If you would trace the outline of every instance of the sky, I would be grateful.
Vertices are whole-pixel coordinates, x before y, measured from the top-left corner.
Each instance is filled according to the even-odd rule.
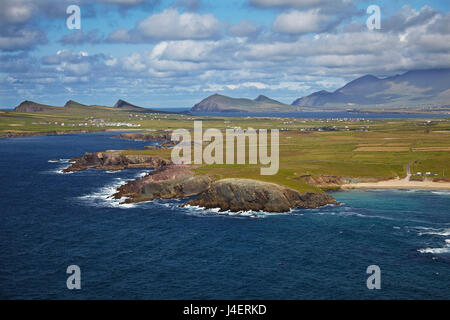
[[[380,77],[391,76],[418,69],[450,68],[450,1],[349,0],[43,0],[0,0],[0,108],[13,108],[25,99],[61,107],[69,99],[86,104],[112,105],[120,98],[142,107],[171,108],[189,108],[209,95],[217,93],[234,97],[254,98],[262,94],[289,104],[298,98],[320,90],[334,91],[357,77],[370,74]],[[377,5],[381,12],[380,29],[367,28],[366,22],[373,13],[367,13],[368,6]],[[80,29],[69,29],[67,7],[77,5],[80,9]]]

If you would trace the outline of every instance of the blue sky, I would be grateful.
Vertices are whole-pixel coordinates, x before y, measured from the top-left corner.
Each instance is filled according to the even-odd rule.
[[[450,1],[418,1],[298,0],[231,0],[227,1],[193,0],[0,0],[0,107],[14,107],[24,100],[31,100],[54,105],[63,105],[69,98],[87,104],[113,105],[117,99],[121,98],[143,107],[189,107],[211,94],[218,93],[231,96],[254,98],[261,93],[286,103],[318,90],[333,91],[358,76],[373,74],[380,77],[393,75],[414,69],[450,68]],[[66,26],[66,8],[74,3],[81,8],[81,30],[69,30]],[[381,30],[371,30],[366,27],[366,8],[371,5],[378,5],[381,10]]]

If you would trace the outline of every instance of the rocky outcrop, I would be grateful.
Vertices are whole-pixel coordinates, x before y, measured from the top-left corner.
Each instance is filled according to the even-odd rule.
[[[104,129],[89,130],[83,129],[85,130],[72,130],[56,131],[52,131],[30,132],[21,132],[17,131],[13,132],[8,132],[2,133],[0,134],[0,138],[16,138],[25,137],[44,136],[57,135],[76,134],[96,132],[108,131]]]
[[[255,211],[278,212],[287,212],[294,208],[315,208],[329,204],[336,203],[335,199],[327,193],[301,193],[295,190],[281,186],[276,184],[247,179],[224,179],[213,183],[210,187],[199,195],[197,199],[190,200],[187,204],[209,208],[220,208],[221,211],[230,211],[234,212],[251,210]]]
[[[112,196],[116,199],[120,199],[126,197],[125,203],[139,202],[152,200],[158,198],[165,199],[182,198],[196,195],[207,190],[210,186],[213,180],[210,176],[201,175],[197,177],[187,166],[179,165],[170,165],[161,168],[144,177],[129,182],[118,189],[117,193]]]
[[[351,181],[351,179],[345,177],[328,175],[305,175],[300,178],[303,178],[305,182],[311,185],[322,188],[335,188],[339,187],[344,184],[352,182]]]
[[[130,133],[123,133],[119,134],[119,138],[131,140],[152,141],[156,141],[171,142],[171,132],[165,131],[150,131],[152,132]]]
[[[171,161],[158,156],[148,155],[127,155],[120,151],[110,150],[110,151],[94,153],[85,153],[84,157],[76,158],[72,158],[71,161],[74,162],[71,166],[62,171],[66,172],[82,171],[91,168],[109,170],[121,170],[129,168],[159,168],[171,164]]]

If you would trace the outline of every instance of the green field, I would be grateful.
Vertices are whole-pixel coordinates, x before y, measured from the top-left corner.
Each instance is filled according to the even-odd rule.
[[[267,118],[247,117],[243,118],[213,117],[196,117],[188,115],[141,114],[124,110],[105,110],[100,108],[75,110],[59,110],[55,112],[18,113],[9,111],[0,111],[0,133],[11,132],[24,132],[78,130],[102,130],[106,129],[123,130],[132,130],[126,127],[116,127],[112,126],[100,127],[88,121],[94,118],[99,118],[107,122],[124,122],[140,126],[137,130],[163,130],[180,128],[193,129],[193,120],[203,120],[203,129],[212,128],[224,129],[233,127],[252,128],[280,129],[280,170],[276,176],[260,176],[260,165],[209,165],[197,166],[195,170],[199,174],[212,174],[219,178],[233,177],[250,178],[281,184],[302,191],[319,191],[316,187],[308,185],[303,179],[303,175],[328,175],[349,177],[362,180],[367,179],[384,179],[406,176],[406,163],[415,161],[411,168],[412,172],[432,172],[436,178],[450,178],[450,119],[436,119],[432,120],[420,119],[346,121],[342,120],[312,120],[289,118]],[[137,154],[158,154],[165,157],[170,157],[170,150],[164,149],[154,150],[128,150],[123,152]],[[61,122],[77,124],[73,127],[61,126]],[[82,127],[77,126],[82,123]]]

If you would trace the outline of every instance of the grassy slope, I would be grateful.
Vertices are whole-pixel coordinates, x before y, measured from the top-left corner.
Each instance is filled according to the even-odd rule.
[[[450,173],[450,151],[430,152],[412,152],[415,147],[436,147],[450,146],[450,121],[445,120],[433,122],[425,126],[424,120],[377,120],[370,123],[354,122],[331,122],[292,120],[253,119],[227,119],[230,123],[217,120],[203,122],[203,128],[213,127],[240,126],[244,128],[284,128],[289,127],[291,131],[284,131],[280,133],[280,169],[277,175],[271,176],[260,176],[260,165],[205,165],[195,170],[200,174],[213,174],[219,178],[234,177],[250,178],[277,183],[302,191],[317,191],[317,188],[307,185],[300,176],[305,175],[333,175],[357,178],[366,178],[385,179],[397,177],[404,177],[406,173],[406,164],[411,161],[417,160],[417,164],[412,166],[412,172],[423,171],[431,171],[447,177]],[[370,132],[354,131],[322,132],[301,132],[300,128],[323,126],[334,125],[341,128],[347,127],[357,129],[368,125]],[[364,146],[375,146],[377,151],[361,152],[357,150]],[[162,151],[151,150],[143,152],[155,154]],[[185,128],[192,128],[192,124],[184,123]],[[165,156],[169,154],[169,150],[164,150]],[[138,153],[142,151],[132,151]]]
[[[148,115],[140,121],[140,115],[126,111],[112,111],[108,109],[84,110],[80,109],[49,114],[40,113],[24,114],[0,111],[0,131],[41,131],[86,129],[86,127],[63,127],[56,125],[33,125],[32,122],[44,121],[69,122],[85,122],[88,117],[99,117],[106,118],[110,121],[121,121],[141,124],[141,129],[173,129],[180,128],[193,129],[193,119],[203,119],[203,128],[251,127],[256,128],[286,128],[290,130],[280,132],[280,170],[276,176],[260,176],[260,165],[204,165],[195,170],[200,174],[214,174],[218,178],[233,177],[252,178],[281,184],[302,191],[318,191],[315,187],[307,185],[300,176],[308,174],[317,175],[321,174],[330,175],[384,179],[405,175],[406,163],[417,159],[417,163],[412,166],[412,172],[422,172],[431,171],[448,178],[450,174],[450,151],[438,151],[414,152],[412,148],[437,147],[450,147],[450,120],[434,120],[428,124],[423,120],[376,120],[369,122],[347,122],[293,119],[203,117],[201,118],[183,115]],[[300,130],[320,126],[335,126],[339,128],[359,129],[369,127],[370,132],[354,131],[322,132],[304,132]],[[170,150],[127,150],[126,153],[141,154],[158,154],[165,157],[170,157]],[[354,151],[362,147],[375,147],[375,150],[389,150],[387,151]],[[398,152],[394,150],[408,150]]]

